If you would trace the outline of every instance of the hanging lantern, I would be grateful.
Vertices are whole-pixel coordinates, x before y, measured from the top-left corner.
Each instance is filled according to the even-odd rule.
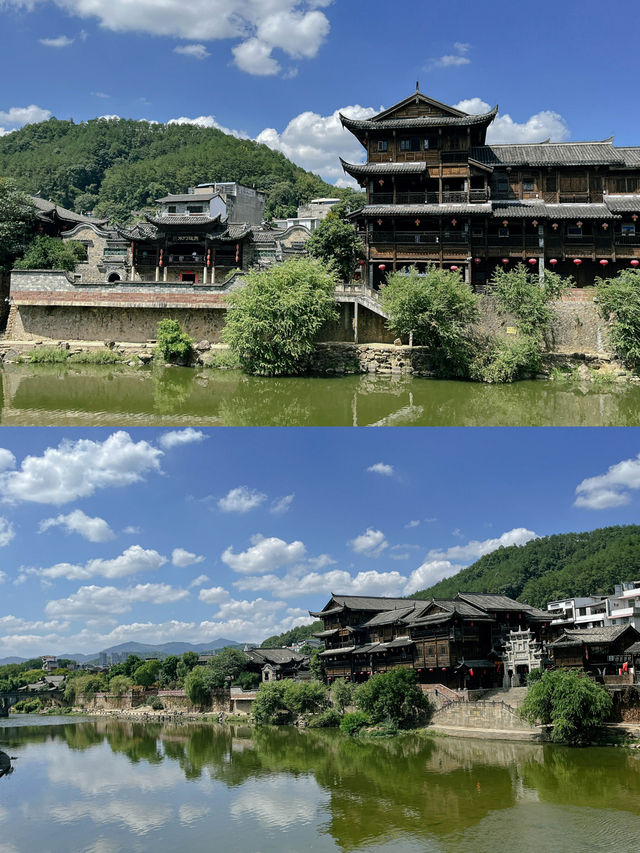
[[[549,260],[549,263],[553,266],[555,266],[558,262],[558,260],[554,258],[553,258]]]
[[[633,216],[631,217],[634,222],[637,221],[638,217],[638,214],[635,213],[631,215]]]
[[[451,225],[455,227],[457,225],[457,221],[455,218],[451,220]]]
[[[558,227],[558,223],[552,223],[552,228],[555,230],[557,230],[559,226]]]
[[[377,221],[377,223],[380,227],[383,223],[383,221],[380,217]]]
[[[582,264],[582,260],[579,258],[577,258],[573,260],[574,265],[579,266]]]
[[[583,225],[582,221],[577,221],[576,223],[577,227],[582,228]]]
[[[450,267],[451,271],[455,271],[454,272],[458,271],[459,267],[457,265],[453,265]]]
[[[532,226],[535,227],[539,226],[538,225],[538,221],[534,219],[532,222]]]
[[[506,265],[507,264],[509,263],[509,259],[507,258],[503,258],[501,262]]]
[[[535,258],[530,258],[528,261],[529,264],[533,266],[534,265],[538,262],[537,261]]]
[[[637,268],[640,263],[637,259],[633,259],[630,261],[630,265]]]
[[[210,267],[211,265],[211,252],[210,248],[207,252],[207,259],[206,263],[207,267]]]
[[[366,260],[362,259],[361,258],[358,262],[360,266],[365,266],[366,264]]]
[[[474,263],[477,264],[481,263],[481,259],[479,258],[474,258]]]
[[[383,186],[384,184],[384,179],[380,178],[378,182],[380,186]]]
[[[240,245],[238,242],[236,245],[236,249],[235,262],[237,263],[239,262],[240,250]]]
[[[421,223],[421,220],[419,218],[415,220],[415,224],[417,228]]]
[[[600,265],[604,267],[606,267],[608,264],[608,260],[604,259],[601,259],[599,262]]]
[[[159,258],[159,266],[162,267],[163,265],[163,249],[160,249]]]
[[[608,230],[609,224],[605,222],[603,224],[602,222],[602,227],[606,232],[607,228]]]
[[[474,675],[474,673],[473,668],[470,668],[469,670],[469,674],[472,678]]]
[[[502,222],[503,227],[507,227],[508,225],[508,220],[504,219]]]
[[[386,270],[386,265],[384,264],[380,264],[378,267],[379,270],[383,272]]]

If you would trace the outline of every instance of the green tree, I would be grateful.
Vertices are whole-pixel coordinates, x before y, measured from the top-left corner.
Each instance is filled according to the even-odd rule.
[[[193,352],[193,341],[183,330],[178,321],[166,318],[158,322],[156,335],[157,339],[157,349],[165,362],[180,363],[185,363],[190,360]]]
[[[204,707],[209,705],[211,701],[212,692],[218,688],[216,674],[212,672],[210,666],[196,666],[188,672],[184,680],[184,689],[188,698],[192,704],[200,707]]]
[[[220,650],[207,665],[206,669],[210,671],[210,675],[213,684],[216,689],[224,687],[226,683],[229,683],[234,680],[246,669],[248,661],[247,657],[243,651],[239,649],[231,647],[227,647]]]
[[[328,264],[334,264],[343,282],[350,282],[353,278],[357,256],[363,253],[364,247],[352,224],[345,221],[332,211],[316,228],[307,242],[306,247],[311,256],[320,259]]]
[[[109,680],[109,692],[119,698],[129,691],[130,691],[133,683],[131,679],[124,675],[116,675]]]
[[[406,340],[413,331],[413,343],[427,346],[437,369],[446,375],[465,376],[474,349],[469,327],[477,317],[477,298],[458,272],[429,266],[425,274],[421,275],[414,266],[405,272],[398,271],[390,274],[381,293],[382,306],[389,315],[388,327]]]
[[[13,182],[5,178],[0,177],[0,270],[9,269],[13,264],[15,258],[23,254],[30,239],[35,221],[35,207],[27,196],[18,190]]]
[[[137,667],[133,674],[133,679],[134,683],[147,688],[151,687],[156,681],[161,665],[160,660],[149,660]]]
[[[303,373],[314,348],[314,342],[322,326],[337,317],[335,302],[336,275],[318,259],[305,258],[289,260],[266,271],[253,271],[247,274],[246,285],[228,297],[227,321],[223,336],[243,368],[247,373],[270,376]]]
[[[326,687],[318,682],[297,682],[289,679],[278,681],[264,682],[260,685],[252,707],[252,714],[257,724],[271,724],[290,721],[301,715],[312,715],[320,713],[328,707],[329,703],[328,691]]]
[[[342,714],[344,714],[345,708],[353,703],[354,697],[354,685],[345,681],[344,679],[336,679],[331,687],[330,693],[333,706]]]
[[[551,739],[556,742],[575,744],[590,740],[596,731],[603,725],[611,713],[612,699],[604,688],[593,681],[582,671],[562,670],[546,671],[541,678],[530,686],[524,701],[519,711],[522,717],[532,724],[552,725]]]
[[[640,270],[624,269],[614,278],[606,279],[596,278],[596,292],[595,301],[603,318],[610,323],[609,334],[612,347],[617,356],[631,369],[637,372],[640,368]]]
[[[163,685],[175,682],[177,679],[177,668],[179,661],[179,657],[175,655],[169,655],[161,662],[160,681]]]
[[[389,723],[395,726],[404,728],[429,720],[432,712],[431,704],[417,683],[417,674],[414,670],[403,667],[396,667],[387,672],[375,675],[356,689],[355,700],[358,709],[366,713],[373,723]]]
[[[310,662],[310,670],[314,678],[319,681],[324,681],[325,672],[320,650],[316,650],[312,656]]]
[[[76,241],[65,241],[45,235],[37,235],[29,245],[22,260],[16,262],[15,267],[19,269],[52,270],[58,270],[73,271],[78,263],[86,258],[86,252],[84,246]]]
[[[549,303],[560,298],[571,284],[571,279],[562,276],[550,270],[544,270],[542,279],[537,272],[533,273],[522,262],[509,271],[497,266],[490,281],[493,295],[502,313],[509,313],[515,316],[518,329],[522,335],[533,339],[542,344],[549,330],[553,316]]]
[[[125,670],[124,674],[130,677],[132,676],[134,671],[142,662],[141,658],[134,654],[130,654],[125,662]]]

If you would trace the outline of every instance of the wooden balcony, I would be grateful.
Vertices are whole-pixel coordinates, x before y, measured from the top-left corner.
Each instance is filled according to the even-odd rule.
[[[443,191],[441,203],[450,204],[484,203],[489,200],[489,194],[487,190],[481,189],[474,189],[467,191]],[[397,191],[395,203],[400,205],[440,204],[440,194],[435,191],[426,191]],[[393,193],[385,192],[374,192],[369,195],[369,204],[389,205],[393,204]]]
[[[387,243],[390,244],[425,244],[429,245],[446,244],[466,245],[469,244],[469,235],[463,232],[459,233],[434,231],[395,231],[377,231],[368,233],[368,243],[373,244]]]

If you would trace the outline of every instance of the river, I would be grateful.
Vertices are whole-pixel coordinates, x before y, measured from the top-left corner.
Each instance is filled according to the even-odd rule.
[[[170,851],[247,853],[285,851],[389,851],[396,853],[530,853],[582,853],[586,851],[637,852],[640,835],[640,754],[618,748],[573,749],[528,743],[492,742],[409,734],[388,740],[362,741],[349,739],[335,730],[257,729],[209,724],[141,723],[103,719],[84,721],[68,718],[29,717],[0,720],[0,748],[16,757],[14,773],[0,780],[0,850],[4,853],[162,853]]]
[[[569,381],[527,381],[501,386],[420,378],[371,376],[262,378],[247,376],[238,371],[179,368],[135,368],[102,366],[8,365],[0,368],[0,424],[7,426],[167,426],[171,425],[236,426],[640,426],[640,384],[604,385]]]

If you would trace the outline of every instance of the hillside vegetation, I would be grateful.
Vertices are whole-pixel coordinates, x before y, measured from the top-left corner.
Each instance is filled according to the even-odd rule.
[[[318,196],[348,196],[352,191],[338,189],[290,162],[283,154],[250,140],[238,139],[215,129],[184,125],[167,125],[121,119],[95,119],[81,123],[53,118],[45,122],[33,124],[0,138],[0,176],[13,178],[19,188],[80,212],[94,211],[98,215],[125,222],[132,211],[147,207],[169,192],[185,192],[188,187],[212,181],[237,181],[267,192],[267,217],[295,216],[298,205]]]
[[[534,540],[524,545],[501,548],[481,558],[472,565],[413,596],[423,598],[453,598],[458,591],[501,593],[539,607],[544,607],[548,601],[578,595],[613,594],[614,585],[622,581],[640,580],[640,525],[608,527],[582,533],[559,534]]]

